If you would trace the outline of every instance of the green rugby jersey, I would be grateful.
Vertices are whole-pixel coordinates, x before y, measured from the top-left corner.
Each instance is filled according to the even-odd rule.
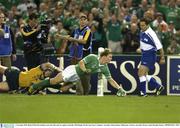
[[[83,59],[83,60],[85,64],[86,69],[90,69],[91,70],[91,74],[97,73],[101,73],[105,75],[106,79],[112,78],[111,77],[111,75],[107,64],[102,65],[99,63],[99,59],[97,55],[93,54],[91,54],[89,55],[84,58]],[[79,64],[77,64],[76,67],[76,71],[79,76],[82,76],[86,73],[84,72],[80,69],[80,68]]]

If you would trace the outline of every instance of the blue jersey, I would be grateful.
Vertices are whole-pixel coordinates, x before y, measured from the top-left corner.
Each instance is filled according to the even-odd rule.
[[[12,43],[10,30],[9,26],[5,25],[4,26],[3,28],[4,32],[4,36],[2,37],[0,37],[0,56],[10,56],[12,53]]]
[[[74,34],[73,32],[73,37],[76,39],[83,39],[87,41],[87,43],[85,45],[77,43],[71,43],[70,48],[70,57],[76,58],[78,59],[82,59],[83,55],[83,51],[84,47],[86,49],[92,49],[91,36],[91,32],[89,27],[87,26],[82,29],[75,29]]]
[[[142,51],[147,51],[151,50],[156,51],[162,48],[162,45],[156,34],[151,28],[150,26],[146,31],[140,33],[140,47]]]
[[[156,61],[156,51],[162,48],[162,45],[156,34],[151,28],[150,26],[146,31],[140,33],[140,46],[142,53],[141,64],[147,66],[149,69],[153,69],[154,67],[154,65]]]

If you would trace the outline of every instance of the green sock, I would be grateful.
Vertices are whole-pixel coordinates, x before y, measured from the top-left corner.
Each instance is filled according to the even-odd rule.
[[[60,89],[60,87],[63,86],[59,84],[59,83],[57,84],[56,84],[52,86],[51,87],[55,89]]]
[[[34,84],[32,85],[33,89],[37,90],[41,90],[41,89],[49,86],[50,84],[50,80],[48,79],[44,79],[46,80],[43,80],[40,82],[36,84]]]

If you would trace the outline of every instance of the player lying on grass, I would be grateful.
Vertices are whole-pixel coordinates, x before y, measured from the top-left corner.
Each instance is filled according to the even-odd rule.
[[[86,73],[90,74],[97,73],[103,73],[108,81],[111,85],[112,86],[118,90],[117,93],[118,96],[125,96],[126,94],[124,90],[123,92],[122,86],[117,84],[117,82],[112,78],[107,64],[112,60],[112,53],[110,49],[105,49],[100,55],[100,57],[96,56],[98,55],[91,54],[82,59],[79,63],[75,65],[71,65],[66,68],[61,72],[57,74],[54,78],[47,79],[40,82],[36,84],[33,84],[29,89],[29,94],[33,94],[34,93],[38,90],[40,90],[50,85],[52,86],[59,83],[64,82],[80,82],[80,78],[81,76],[86,74]]]
[[[46,63],[44,63],[36,67],[31,69],[28,71],[21,71],[17,68],[10,68],[0,65],[0,74],[4,74],[6,77],[6,81],[0,82],[0,91],[9,91],[18,90],[19,87],[26,87],[24,88],[31,86],[33,84],[38,83],[46,78],[51,76],[54,71],[56,71],[60,72],[60,71],[57,67],[52,64],[48,62]]]

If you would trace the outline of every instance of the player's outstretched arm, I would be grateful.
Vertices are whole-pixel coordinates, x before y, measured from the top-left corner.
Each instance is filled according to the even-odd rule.
[[[108,81],[111,85],[113,87],[117,89],[118,91],[117,92],[117,96],[125,96],[126,94],[126,92],[122,89],[122,85],[120,84],[119,86],[117,83],[113,78],[109,78],[111,79],[108,79]]]

